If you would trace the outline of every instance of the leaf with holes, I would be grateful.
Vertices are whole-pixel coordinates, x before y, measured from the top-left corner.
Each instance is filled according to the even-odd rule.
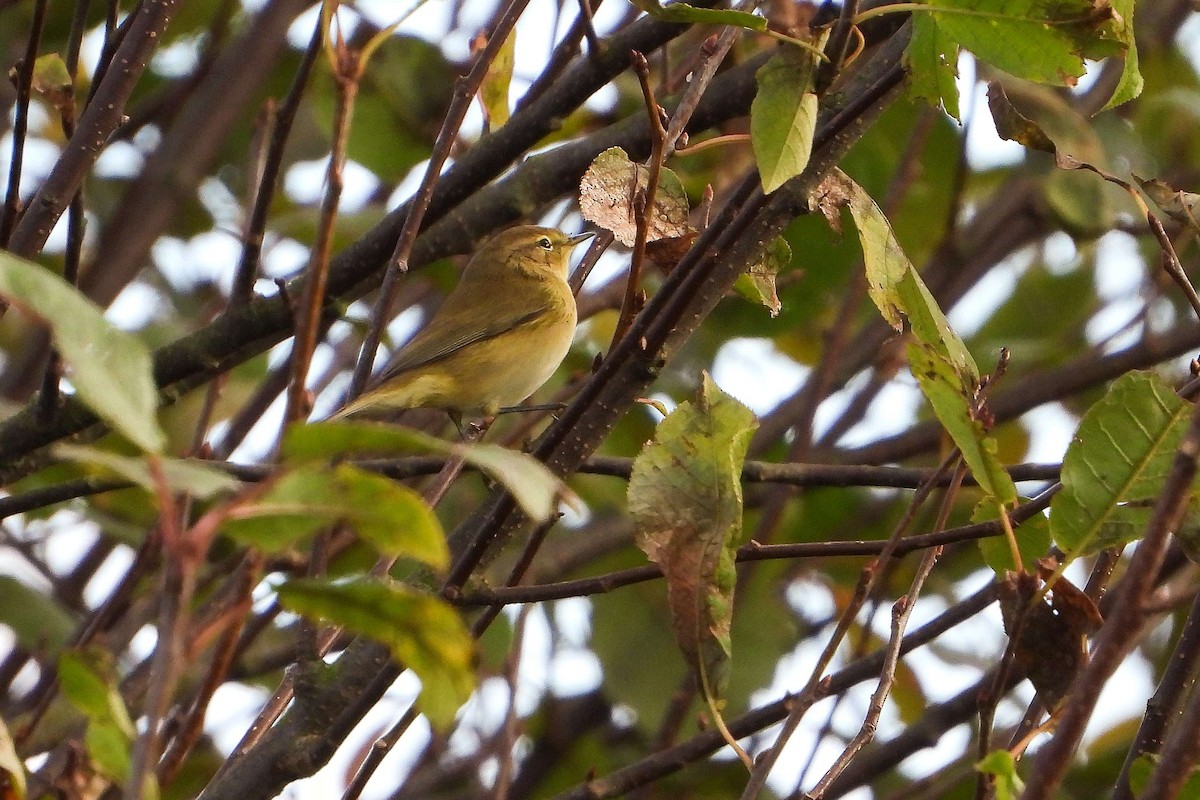
[[[580,181],[579,213],[586,219],[613,233],[624,245],[633,245],[636,237],[636,195],[647,190],[650,171],[644,166],[633,162],[621,148],[613,147],[599,154],[593,161]],[[688,222],[689,206],[683,184],[674,172],[664,167],[661,171],[652,214],[648,221],[647,241],[686,237],[692,230]]]
[[[1132,20],[1124,18],[1105,0],[939,0],[932,0],[930,13],[941,30],[979,58],[1013,75],[1027,80],[1072,87],[1085,70],[1084,60],[1126,54],[1132,39]]]
[[[697,399],[681,404],[660,423],[653,439],[635,459],[628,488],[629,509],[634,518],[638,545],[665,573],[675,639],[712,699],[720,697],[727,681],[731,644],[729,636],[736,576],[734,553],[742,534],[741,467],[757,420],[749,409],[721,391],[705,373]]]
[[[911,96],[944,108],[949,115],[958,120],[960,116],[957,84],[959,45],[937,26],[930,14],[913,14],[912,19],[912,35],[905,51],[904,61],[908,77],[908,88]]]
[[[771,317],[776,317],[783,307],[777,293],[776,280],[778,274],[790,264],[792,259],[791,247],[783,236],[774,239],[759,259],[748,268],[746,272],[737,279],[734,286],[735,291],[750,301],[758,303],[766,307]]]

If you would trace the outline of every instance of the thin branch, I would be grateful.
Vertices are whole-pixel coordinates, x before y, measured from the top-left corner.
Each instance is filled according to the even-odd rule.
[[[95,89],[92,99],[82,113],[75,135],[69,142],[12,233],[8,246],[13,253],[28,257],[39,251],[58,219],[68,205],[106,144],[108,137],[120,123],[126,104],[179,4],[173,0],[143,0],[131,15],[127,32],[114,53],[113,60],[121,68],[108,70]]]
[[[1130,772],[1135,761],[1145,756],[1158,757],[1162,753],[1164,737],[1170,720],[1176,730],[1185,730],[1178,712],[1185,696],[1190,692],[1195,696],[1195,687],[1200,667],[1200,595],[1197,595],[1154,694],[1146,704],[1146,710],[1136,735],[1130,747],[1111,795],[1111,800],[1135,800],[1130,780]],[[1160,757],[1159,763],[1166,763]]]
[[[597,577],[539,585],[465,591],[452,599],[457,605],[472,606],[536,602],[606,593],[625,586],[660,578],[663,573],[655,566],[646,566],[619,571]],[[844,557],[880,556],[888,545],[886,541],[834,541],[761,545],[752,542],[738,549],[736,556],[738,562],[761,560]],[[1003,535],[1005,529],[999,519],[938,532],[905,537],[896,543],[891,553],[893,558],[924,549],[995,536]],[[1059,487],[1055,486],[1012,511],[1014,525],[1045,510]]]
[[[14,106],[12,153],[9,164],[8,183],[4,206],[0,214],[0,247],[7,247],[14,227],[21,212],[20,195],[19,191],[22,174],[25,144],[28,125],[28,115],[31,98],[31,85],[46,14],[47,0],[35,0],[33,18],[24,55],[17,68],[15,81],[17,94]]]
[[[252,208],[243,236],[243,248],[239,262],[235,270],[230,300],[232,305],[239,305],[249,302],[260,260],[268,213],[275,194],[285,148],[291,133],[293,123],[322,43],[324,33],[319,17],[307,47],[294,75],[288,93],[271,120],[269,127],[269,144],[263,157],[253,198]]]
[[[374,741],[370,750],[344,792],[341,800],[358,800],[367,783],[384,759],[392,750],[419,715],[415,705],[409,708],[384,735]]]
[[[638,202],[630,203],[635,219],[635,237],[621,310],[613,335],[614,344],[624,336],[640,308],[641,277],[645,258],[648,236],[655,214],[655,204],[667,145],[663,117],[665,112],[657,102],[649,81],[649,65],[645,56],[636,50],[630,53],[631,65],[639,80],[651,132],[651,154],[647,162],[647,184],[644,191],[640,188],[639,169],[635,169],[631,192]]]
[[[334,81],[337,88],[331,152],[326,173],[326,188],[320,211],[316,237],[304,275],[302,295],[297,312],[295,336],[290,360],[291,368],[284,425],[303,420],[309,413],[306,382],[309,367],[318,340],[325,304],[334,229],[343,185],[343,174],[349,141],[350,125],[364,65],[363,55],[352,52],[342,40],[339,28],[337,45],[331,60]],[[334,33],[327,31],[323,33],[327,42]]]

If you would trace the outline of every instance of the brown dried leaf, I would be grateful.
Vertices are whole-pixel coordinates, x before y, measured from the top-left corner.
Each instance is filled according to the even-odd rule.
[[[581,180],[579,205],[582,217],[612,232],[617,239],[627,246],[633,245],[636,237],[635,199],[639,193],[644,193],[648,185],[648,171],[646,167],[633,163],[621,148],[615,147],[603,152],[594,160]],[[689,207],[685,191],[677,175],[667,168],[663,168],[655,198],[654,211],[649,220],[647,241],[684,237],[692,231],[688,223]]]
[[[1099,615],[1089,598],[1062,577],[1055,583],[1051,603],[1038,596],[1042,586],[1040,579],[1027,573],[1009,573],[1001,583],[1000,604],[1005,630],[1013,640],[1012,645],[1016,662],[1039,693],[1049,709],[1056,709],[1065,700],[1072,681],[1087,662],[1086,633],[1093,630]]]
[[[1027,147],[1053,154],[1057,151],[1055,144],[1039,125],[1025,116],[1014,107],[1000,83],[994,81],[989,84],[987,95],[990,108],[998,134],[1001,138],[1017,142]]]
[[[843,232],[841,214],[841,209],[849,203],[853,191],[845,178],[844,174],[837,170],[833,170],[827,174],[818,185],[811,192],[808,199],[809,208],[817,210],[826,220],[833,231],[840,237]]]
[[[649,260],[665,272],[669,273],[690,249],[699,234],[699,231],[691,230],[686,234],[679,237],[670,237],[647,242],[646,255]]]
[[[1144,179],[1135,174],[1133,176],[1142,189],[1167,216],[1178,223],[1192,227],[1196,232],[1200,234],[1200,194],[1182,191],[1158,179]]]

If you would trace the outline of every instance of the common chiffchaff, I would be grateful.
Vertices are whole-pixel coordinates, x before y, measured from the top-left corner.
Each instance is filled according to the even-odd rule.
[[[334,419],[370,410],[385,411],[422,407],[446,409],[457,422],[463,413],[478,412],[491,417],[501,408],[517,405],[536,391],[553,374],[568,352],[577,323],[576,302],[566,279],[571,250],[593,234],[571,236],[551,228],[521,225],[501,232],[485,240],[470,259],[458,284],[424,328],[396,353],[371,388],[333,415]]]

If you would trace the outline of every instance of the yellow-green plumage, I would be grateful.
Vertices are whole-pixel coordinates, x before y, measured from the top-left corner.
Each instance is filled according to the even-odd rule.
[[[369,410],[382,411],[422,407],[443,408],[455,416],[478,411],[487,416],[524,401],[554,373],[569,349],[576,326],[576,305],[566,277],[571,249],[592,234],[570,236],[552,228],[518,225],[484,241],[469,261],[458,284],[425,327],[395,355],[371,388],[332,416],[336,419]]]

